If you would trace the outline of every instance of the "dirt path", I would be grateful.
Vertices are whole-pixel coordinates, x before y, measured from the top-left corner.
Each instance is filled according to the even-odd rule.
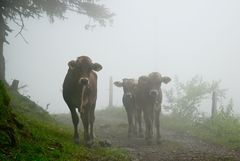
[[[161,129],[162,143],[158,146],[155,142],[151,145],[147,145],[143,138],[127,138],[127,127],[125,111],[123,110],[115,114],[113,110],[108,113],[97,113],[97,115],[94,127],[96,136],[102,140],[109,140],[112,144],[112,146],[124,148],[130,152],[133,161],[240,161],[240,151],[234,151],[224,147],[203,141],[197,138],[185,133],[179,133],[173,130]],[[71,116],[67,114],[63,122],[71,126],[72,127]],[[63,116],[59,117],[63,119]]]
[[[165,129],[161,129],[162,139],[162,143],[158,146],[155,142],[151,145],[147,145],[144,139],[138,138],[134,138],[128,139],[126,133],[127,125],[123,124],[119,124],[117,125],[99,126],[96,130],[99,137],[103,139],[107,139],[111,141],[113,146],[115,146],[127,149],[130,153],[134,161],[240,161],[240,152],[233,151],[228,149],[224,147],[219,146],[202,141],[197,138],[184,134],[177,133],[174,131],[167,130]]]

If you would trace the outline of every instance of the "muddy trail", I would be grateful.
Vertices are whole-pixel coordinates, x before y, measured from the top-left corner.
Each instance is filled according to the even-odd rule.
[[[161,129],[161,134],[162,138],[161,145],[153,142],[151,145],[147,145],[147,144],[143,138],[134,137],[130,138],[127,137],[127,123],[117,123],[112,122],[111,124],[101,124],[96,127],[96,134],[99,138],[107,140],[111,142],[112,146],[116,147],[120,147],[128,150],[131,156],[133,161],[240,161],[240,152],[234,151],[222,146],[209,143],[203,141],[197,138],[184,133],[177,133],[176,131],[164,129]]]

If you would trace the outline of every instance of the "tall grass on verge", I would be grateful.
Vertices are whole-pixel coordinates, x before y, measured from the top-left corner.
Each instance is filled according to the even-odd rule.
[[[174,130],[181,133],[187,133],[193,136],[195,136],[208,142],[219,144],[232,148],[236,149],[240,149],[240,118],[234,115],[231,107],[229,105],[227,106],[222,106],[220,111],[217,113],[215,117],[211,118],[204,116],[200,118],[192,120],[191,118],[185,117],[181,117],[181,116],[176,114],[176,113],[168,115],[163,115],[161,119],[163,119],[161,121],[163,128]]]
[[[222,100],[226,98],[226,90],[221,88],[220,87],[220,81],[214,81],[211,83],[205,81],[200,77],[196,76],[189,81],[182,83],[177,77],[173,82],[173,86],[169,91],[165,91],[166,105],[164,106],[166,110],[170,111],[170,115],[162,117],[162,125],[167,128],[178,130],[180,132],[186,132],[211,142],[217,143],[228,146],[234,148],[240,148],[240,118],[234,115],[233,106],[234,108],[233,101],[231,98],[228,104],[224,105]],[[211,118],[205,116],[204,113],[200,112],[200,108],[203,107],[202,102],[210,97],[213,92],[217,93],[216,94],[216,101],[221,105],[217,107],[216,114],[212,114]]]
[[[240,118],[234,115],[229,105],[225,110],[224,110],[223,106],[222,108],[215,117],[206,119],[195,127],[195,134],[199,134],[202,138],[213,141],[220,144],[229,146],[233,148],[240,148]]]

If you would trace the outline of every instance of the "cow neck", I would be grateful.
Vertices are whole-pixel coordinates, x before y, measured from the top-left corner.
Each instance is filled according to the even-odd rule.
[[[82,113],[84,113],[83,105],[84,103],[84,97],[87,87],[87,85],[83,85],[82,87],[81,96],[81,101],[80,110],[78,110]]]

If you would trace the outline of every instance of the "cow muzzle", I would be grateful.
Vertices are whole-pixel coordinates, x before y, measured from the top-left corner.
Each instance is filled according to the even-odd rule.
[[[130,93],[131,92],[127,93],[124,95],[128,98],[132,98],[134,96]]]
[[[79,83],[83,85],[88,85],[89,83],[89,79],[86,77],[81,78],[79,79]]]
[[[159,95],[159,91],[157,90],[150,90],[149,95],[153,97],[157,97]]]

